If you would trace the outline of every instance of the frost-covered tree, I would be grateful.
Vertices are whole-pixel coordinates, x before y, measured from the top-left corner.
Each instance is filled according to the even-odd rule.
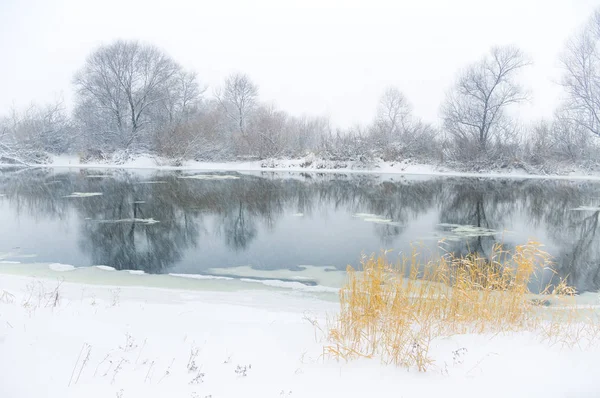
[[[34,163],[42,160],[43,153],[48,152],[58,154],[70,150],[74,135],[73,127],[62,101],[57,101],[44,105],[33,104],[24,110],[12,109],[8,116],[0,119],[0,158],[18,163]]]
[[[253,112],[256,108],[258,104],[258,88],[250,79],[246,74],[236,73],[229,76],[225,81],[224,87],[216,92],[217,101],[222,105],[228,116],[235,125],[237,130],[245,137],[248,133],[248,125]]]
[[[561,62],[564,69],[562,84],[566,91],[566,101],[564,105],[565,116],[591,134],[600,137],[600,9],[597,9],[591,18],[581,31],[569,41],[561,58]]]
[[[421,121],[412,114],[412,107],[406,96],[397,87],[388,87],[379,99],[375,120],[370,128],[370,141],[376,151],[386,160],[396,160],[404,158],[432,158],[434,154],[436,143],[435,131],[432,126]]]
[[[124,149],[149,143],[148,133],[157,127],[165,118],[173,118],[174,112],[187,105],[198,93],[194,75],[184,73],[180,65],[155,46],[132,41],[120,41],[108,45],[104,45],[90,54],[83,67],[76,75],[74,81],[77,95],[75,114],[80,123],[88,145],[109,149]]]
[[[502,140],[507,134],[511,134],[515,129],[514,123],[507,113],[507,108],[512,105],[521,103],[528,98],[527,94],[516,79],[519,72],[530,63],[521,50],[515,47],[494,47],[489,54],[478,62],[469,66],[461,73],[453,87],[448,93],[441,109],[444,130],[450,135],[463,156],[471,156],[484,152],[489,152],[490,146],[493,140]]]
[[[411,107],[405,95],[400,90],[395,87],[389,87],[384,92],[380,98],[377,110],[375,125],[377,133],[384,142],[389,143],[399,138],[399,136],[407,130],[411,121]]]

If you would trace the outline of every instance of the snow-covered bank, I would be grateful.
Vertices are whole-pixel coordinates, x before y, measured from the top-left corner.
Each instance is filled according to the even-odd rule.
[[[340,364],[322,355],[322,334],[310,322],[317,320],[324,326],[326,314],[335,312],[338,305],[307,297],[294,297],[274,292],[196,292],[135,287],[116,288],[55,281],[43,281],[29,277],[0,275],[0,397],[34,397],[208,397],[421,397],[425,396],[464,397],[595,397],[600,395],[600,387],[594,377],[600,369],[597,359],[599,347],[567,348],[547,345],[530,333],[490,336],[465,335],[432,341],[430,355],[436,361],[430,372],[424,374],[381,364],[375,359]]]
[[[107,168],[117,169],[122,168],[137,169],[176,170],[218,171],[282,171],[332,173],[370,173],[412,175],[505,178],[567,179],[572,180],[600,180],[600,173],[586,171],[574,168],[558,174],[537,174],[527,171],[521,167],[515,167],[490,171],[468,172],[457,171],[448,167],[429,164],[420,164],[409,161],[388,162],[378,161],[367,163],[355,161],[329,161],[321,160],[310,157],[299,159],[274,159],[259,161],[235,162],[210,162],[184,161],[178,166],[172,166],[173,161],[148,155],[140,155],[121,162],[97,162],[81,163],[77,156],[51,156],[52,162],[41,166],[68,168]]]

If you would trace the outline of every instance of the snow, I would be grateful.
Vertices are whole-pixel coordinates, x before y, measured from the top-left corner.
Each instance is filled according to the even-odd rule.
[[[308,321],[324,325],[326,316],[337,311],[337,304],[310,297],[263,291],[203,292],[123,286],[118,288],[2,274],[0,283],[0,397],[85,397],[89,398],[216,397],[275,397],[430,397],[600,397],[600,386],[595,378],[600,370],[598,346],[567,348],[542,342],[535,334],[522,332],[502,335],[460,335],[432,341],[430,354],[436,362],[428,373],[382,365],[376,358],[345,363],[323,356],[323,334]]]
[[[100,169],[147,169],[205,171],[282,171],[332,173],[370,173],[408,175],[469,177],[547,179],[586,180],[600,180],[600,173],[591,174],[581,170],[567,172],[563,175],[537,175],[531,174],[521,169],[515,169],[499,172],[458,172],[443,166],[437,166],[429,164],[419,164],[403,161],[390,162],[378,161],[369,164],[353,161],[336,162],[323,160],[307,162],[310,157],[297,159],[284,159],[242,162],[209,162],[185,161],[182,166],[171,166],[172,161],[149,155],[140,155],[120,164],[99,162],[81,163],[77,156],[69,155],[61,155],[59,156],[51,156],[52,163],[42,166],[56,167]]]

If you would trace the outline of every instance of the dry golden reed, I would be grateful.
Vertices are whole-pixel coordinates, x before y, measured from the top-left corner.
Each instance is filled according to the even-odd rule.
[[[328,321],[328,342],[324,353],[346,360],[361,357],[380,357],[383,362],[426,370],[432,361],[428,354],[430,342],[436,337],[464,333],[497,333],[527,330],[542,330],[548,338],[562,336],[559,332],[578,323],[574,318],[573,311],[549,311],[541,304],[546,302],[530,293],[529,286],[537,270],[548,269],[551,257],[541,249],[540,243],[530,241],[526,244],[517,246],[512,254],[502,251],[500,245],[495,246],[490,257],[485,258],[472,254],[458,258],[447,254],[433,261],[423,262],[417,250],[397,264],[390,263],[385,254],[363,258],[361,271],[348,267],[347,281],[340,291],[340,312],[335,319]],[[572,301],[575,293],[563,280],[553,287],[549,286],[543,291],[555,300]]]

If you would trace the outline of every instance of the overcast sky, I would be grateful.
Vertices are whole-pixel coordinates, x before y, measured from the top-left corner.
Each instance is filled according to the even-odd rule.
[[[523,120],[551,115],[560,95],[560,89],[555,83],[560,75],[557,58],[567,40],[588,18],[598,4],[598,0],[410,0],[167,0],[0,0],[0,115],[14,104],[21,108],[33,101],[43,102],[62,96],[69,105],[73,98],[71,79],[90,51],[99,45],[119,38],[144,40],[158,45],[185,67],[196,71],[201,82],[209,87],[210,93],[232,71],[246,72],[259,85],[261,97],[294,114],[327,114],[337,126],[368,122],[373,117],[378,97],[387,85],[396,85],[408,96],[417,115],[428,121],[437,122],[439,105],[459,69],[478,59],[493,45],[516,44],[529,54],[535,63],[523,78],[535,98],[520,112]]]

